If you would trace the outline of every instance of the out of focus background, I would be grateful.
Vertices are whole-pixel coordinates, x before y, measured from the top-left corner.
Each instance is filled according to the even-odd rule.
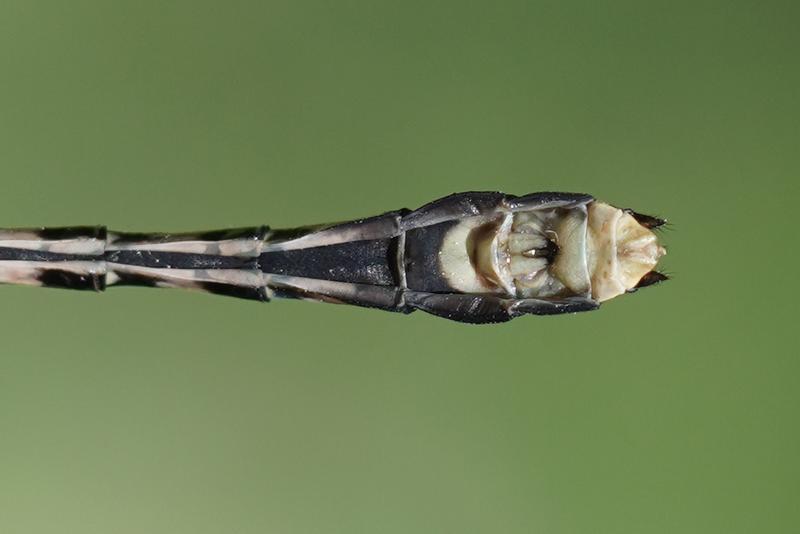
[[[800,40],[797,3],[785,1],[433,2],[3,0],[0,14],[0,226],[98,224],[130,231],[177,231],[263,224],[281,227],[354,218],[402,207],[412,208],[456,190],[499,190],[516,194],[545,190],[577,191],[670,219],[665,266],[673,281],[608,303],[598,313],[520,320],[487,328],[456,324],[419,313],[409,316],[331,305],[281,301],[264,304],[170,290],[118,289],[103,295],[16,287],[0,287],[0,532],[17,534],[220,533],[790,533],[800,524],[800,458],[797,307]]]

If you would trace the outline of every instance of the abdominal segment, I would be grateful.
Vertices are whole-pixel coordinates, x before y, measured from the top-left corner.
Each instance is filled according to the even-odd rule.
[[[448,290],[466,293],[487,293],[501,295],[511,298],[543,298],[588,295],[589,283],[585,260],[586,209],[555,209],[531,212],[506,213],[489,217],[470,217],[457,222],[442,223],[410,232],[407,237],[406,258],[410,288],[427,291],[439,291]]]

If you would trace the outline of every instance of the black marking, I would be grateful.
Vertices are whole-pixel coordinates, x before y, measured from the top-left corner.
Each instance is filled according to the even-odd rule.
[[[269,301],[266,290],[263,286],[255,287],[234,285],[217,282],[201,282],[197,284],[197,288],[208,292],[214,294],[250,300],[255,300],[263,302]]]
[[[35,250],[0,247],[0,261],[24,261],[52,263],[70,261],[103,261],[134,266],[156,268],[189,269],[235,269],[258,270],[258,258],[204,254],[182,253],[143,250],[125,250],[111,251],[101,255],[72,254]]]
[[[262,253],[260,259],[261,269],[264,273],[333,281],[386,286],[393,286],[398,283],[391,266],[394,261],[391,248],[392,239],[356,241],[324,246],[299,249],[270,251]]]
[[[103,291],[105,288],[105,275],[93,273],[77,273],[56,269],[43,269],[37,274],[37,279],[46,287],[62,288],[66,289],[83,290]]]
[[[258,270],[258,258],[204,254],[182,253],[145,250],[119,250],[106,253],[105,258],[108,262],[141,267],[179,269],[235,269]]]
[[[263,239],[268,229],[265,225],[260,227],[251,227],[234,229],[207,231],[196,234],[198,241],[213,241],[240,240],[258,240]]]
[[[538,206],[549,204],[558,203],[572,206],[582,204],[586,204],[594,200],[593,196],[586,194],[578,193],[556,192],[539,192],[521,196],[507,196],[507,204],[513,209],[534,209]]]
[[[161,280],[151,276],[133,273],[123,272],[115,272],[118,280],[111,285],[117,286],[126,286],[149,287],[153,288],[160,287],[158,282]]]
[[[581,297],[566,297],[549,299],[545,298],[539,299],[523,299],[511,301],[509,308],[510,313],[515,317],[526,314],[539,315],[555,315],[591,311],[599,308],[599,303],[591,298]]]
[[[497,297],[485,295],[455,294],[442,294],[419,292],[409,292],[406,296],[407,305],[431,314],[459,322],[477,324],[498,323],[507,321],[512,318],[503,300]]]
[[[642,288],[650,286],[669,280],[669,277],[666,275],[657,271],[650,271],[643,276],[639,281],[634,288],[627,290],[627,293],[633,293]]]
[[[598,304],[595,300],[579,297],[560,299],[508,299],[492,295],[448,294],[435,294],[415,292],[409,292],[406,296],[406,302],[410,306],[435,315],[459,322],[477,324],[484,324],[504,322],[525,314],[544,315],[555,315],[588,311],[599,308]]]
[[[49,228],[43,228],[34,230],[40,239],[50,241],[56,241],[82,239],[95,239],[105,241],[107,236],[106,228],[101,226],[77,226],[75,227]]]
[[[297,300],[309,298],[309,293],[300,289],[288,286],[282,286],[273,284],[269,284],[274,298],[289,299],[295,299]]]
[[[546,243],[545,247],[540,249],[536,249],[535,257],[544,257],[548,263],[552,264],[558,254],[560,249],[558,245],[551,238],[546,238]]]
[[[59,253],[45,251],[3,247],[0,247],[0,261],[18,261],[41,262],[87,261],[102,261],[102,256],[98,255],[82,255]]]
[[[369,308],[374,308],[392,312],[409,313],[414,310],[404,304],[403,292],[400,288],[362,284],[344,284],[345,287],[337,288],[331,288],[325,292],[316,291],[295,285],[287,284],[277,281],[272,281],[269,285],[275,298],[303,299],[335,304],[346,304]]]
[[[407,285],[409,289],[431,293],[448,293],[456,291],[443,275],[439,260],[439,254],[442,248],[445,236],[459,221],[448,221],[439,224],[417,228],[406,232],[405,263]]]
[[[655,229],[667,224],[667,220],[662,218],[657,217],[643,214],[636,212],[630,209],[624,209],[623,211],[629,214],[640,224],[644,227],[648,229]]]

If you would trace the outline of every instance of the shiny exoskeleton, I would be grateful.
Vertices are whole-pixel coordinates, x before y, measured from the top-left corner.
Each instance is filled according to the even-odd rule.
[[[405,209],[342,223],[287,230],[271,230],[267,226],[190,234],[144,234],[113,232],[101,227],[0,230],[0,282],[100,291],[113,286],[180,287],[263,301],[281,297],[350,304],[406,313],[419,310],[469,324],[502,322],[523,314],[549,315],[594,310],[601,302],[666,278],[653,269],[664,252],[651,230],[665,221],[596,201],[591,195],[547,192],[516,196],[495,192],[470,192],[450,195],[412,211]]]

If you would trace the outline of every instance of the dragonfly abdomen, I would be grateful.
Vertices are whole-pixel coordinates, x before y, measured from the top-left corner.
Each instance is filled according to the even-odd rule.
[[[468,323],[502,322],[523,314],[562,314],[596,309],[603,301],[666,278],[653,269],[664,252],[652,230],[665,221],[596,201],[588,194],[542,192],[519,197],[496,192],[469,192],[450,195],[412,211],[404,209],[342,223],[276,231],[263,226],[198,233],[128,233],[108,231],[103,227],[79,227],[47,229],[0,230],[0,282],[99,291],[115,286],[177,287],[261,301],[278,297],[351,304],[405,313],[418,310]]]

